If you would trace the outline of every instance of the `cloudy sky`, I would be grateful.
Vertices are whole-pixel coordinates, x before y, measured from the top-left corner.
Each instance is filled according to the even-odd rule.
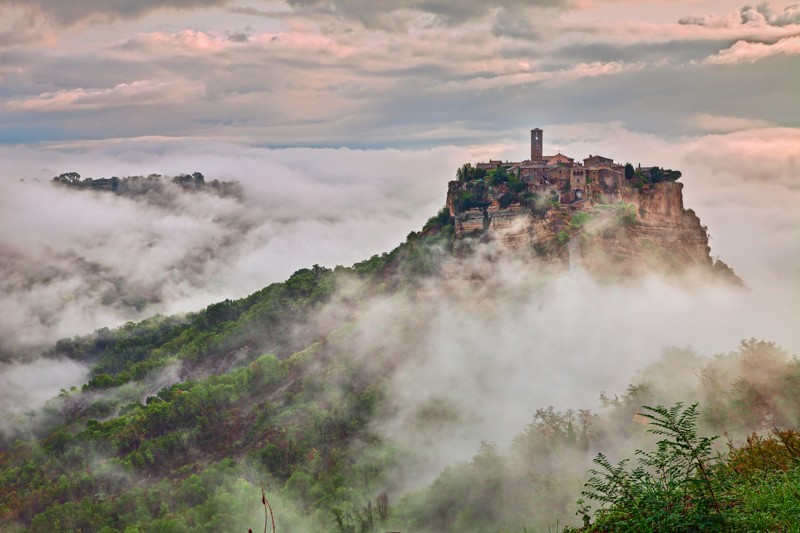
[[[579,158],[598,152],[625,161],[682,169],[686,201],[710,228],[712,253],[725,259],[753,287],[768,286],[786,297],[800,295],[792,280],[800,279],[800,6],[781,1],[748,6],[737,0],[75,0],[0,0],[0,234],[1,334],[23,341],[48,340],[152,314],[195,309],[216,299],[243,296],[308,264],[347,264],[394,247],[444,203],[445,188],[460,163],[493,157],[518,160],[526,155],[529,128],[544,127],[546,152],[560,150]],[[210,179],[240,180],[246,193],[242,201],[180,196],[167,207],[122,199],[70,194],[47,185],[55,174],[75,170],[85,177],[201,171]],[[129,296],[148,306],[119,304]]]
[[[483,143],[509,137],[532,127],[581,121],[613,121],[633,130],[674,136],[771,125],[798,127],[800,83],[800,5],[775,2],[746,7],[733,0],[678,1],[572,0],[302,0],[272,1],[208,0],[78,0],[0,0],[0,108],[3,114],[0,141],[10,144],[97,142],[152,137],[172,139],[219,139],[267,147],[299,146],[369,148],[424,147],[443,144]]]

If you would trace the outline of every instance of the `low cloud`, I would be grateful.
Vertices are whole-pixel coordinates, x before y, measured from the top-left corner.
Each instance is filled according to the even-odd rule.
[[[731,116],[723,116],[706,113],[701,113],[690,119],[689,123],[699,128],[704,131],[716,133],[724,133],[744,130],[759,129],[767,128],[773,125],[766,121],[762,120]]]
[[[28,362],[5,363],[0,361],[0,437],[4,437],[4,431],[12,427],[20,428],[31,424],[31,420],[23,415],[38,409],[48,400],[58,394],[60,389],[83,384],[88,376],[89,369],[83,364],[66,359],[38,359]]]
[[[7,172],[0,196],[0,226],[7,229],[0,240],[2,335],[10,352],[15,344],[30,346],[151,315],[194,310],[229,297],[242,297],[274,281],[283,280],[295,270],[317,263],[329,266],[352,263],[394,247],[444,204],[445,183],[459,163],[472,158],[466,150],[450,148],[413,152],[294,149],[269,150],[214,143],[143,141],[124,149],[111,144],[67,150],[3,150],[0,154]],[[120,197],[108,193],[70,190],[49,184],[51,177],[67,170],[79,170],[84,177],[147,174],[156,169],[168,175],[203,170],[207,179],[238,180],[244,189],[243,200],[183,190],[168,183],[160,196]],[[187,160],[193,161],[194,168],[181,168]],[[50,169],[40,168],[44,160]]]
[[[215,301],[244,296],[303,267],[347,265],[393,248],[443,205],[447,183],[460,163],[498,157],[515,160],[529,151],[524,138],[465,149],[449,147],[426,150],[265,149],[193,140],[85,143],[30,149],[2,149],[0,155],[6,170],[0,194],[1,257],[0,264],[0,334],[7,359],[15,347],[47,345],[57,339],[149,316],[196,310]],[[685,206],[694,209],[710,230],[712,252],[732,266],[750,288],[742,296],[708,290],[699,304],[690,295],[655,280],[641,288],[680,328],[632,330],[642,336],[641,352],[657,356],[664,344],[693,344],[705,352],[726,349],[743,337],[765,337],[800,352],[795,324],[799,299],[800,184],[796,174],[800,142],[793,128],[767,128],[673,140],[626,130],[621,124],[544,125],[546,146],[580,157],[594,152],[620,160],[683,170]],[[239,180],[244,192],[243,200],[169,189],[167,198],[138,200],[51,186],[50,177],[72,169],[87,177],[202,171],[207,179]],[[615,295],[603,287],[592,287],[580,294],[567,291],[553,303],[566,316],[596,302],[586,334],[576,337],[563,329],[567,323],[551,326],[553,350],[534,336],[528,339],[541,355],[572,349],[589,357],[592,347],[604,345],[602,317],[627,310],[625,316],[646,316],[651,311],[637,307],[638,288]],[[426,350],[447,350],[450,357],[470,343],[481,349],[473,357],[491,359],[491,344],[525,333],[507,331],[515,322],[503,309],[487,309],[479,301],[435,316],[434,321],[478,321],[450,345],[442,337],[428,338]],[[537,280],[522,261],[497,275],[511,285],[510,293],[526,294],[521,284]],[[532,299],[517,310],[534,322],[547,321]],[[534,395],[515,417],[551,402]],[[690,321],[699,308],[716,323]],[[586,381],[586,392],[597,395],[599,384]],[[758,309],[759,313],[730,314],[727,310]],[[626,375],[605,387],[623,387]],[[477,383],[479,366],[465,380]],[[518,348],[508,350],[524,357],[522,339]],[[478,326],[489,315],[491,327]],[[432,359],[419,367],[441,364]],[[549,294],[560,288],[538,289]]]
[[[597,284],[583,275],[554,274],[524,251],[518,255],[504,253],[489,243],[474,257],[457,259],[418,293],[402,293],[364,303],[347,334],[328,339],[332,348],[386,379],[387,410],[372,425],[404,458],[401,468],[390,476],[393,492],[418,489],[431,481],[445,466],[470,459],[483,442],[492,441],[505,448],[526,425],[535,410],[552,404],[558,409],[598,409],[600,392],[620,393],[638,377],[636,372],[656,361],[667,345],[692,345],[705,354],[732,351],[743,337],[767,338],[794,349],[800,348],[800,334],[793,325],[799,308],[795,298],[776,299],[774,290],[742,290],[689,273],[679,279],[648,277],[611,284]],[[664,381],[674,384],[673,400],[688,400],[677,393],[699,383],[688,368],[679,377],[664,375]],[[798,281],[785,279],[779,288],[785,293],[798,294]],[[334,300],[331,313],[345,314],[346,303]]]

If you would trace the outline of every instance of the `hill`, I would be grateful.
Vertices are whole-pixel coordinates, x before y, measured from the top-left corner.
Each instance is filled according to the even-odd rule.
[[[81,389],[65,390],[44,409],[5,423],[0,463],[0,519],[5,530],[58,531],[245,531],[263,524],[260,484],[264,482],[280,531],[517,531],[571,520],[589,462],[597,450],[612,447],[620,457],[647,440],[645,430],[633,417],[640,405],[699,398],[707,405],[704,427],[744,434],[766,423],[794,424],[796,362],[773,343],[748,341],[726,358],[709,362],[689,349],[672,349],[621,397],[607,401],[607,412],[543,409],[520,399],[522,391],[561,359],[579,356],[547,351],[563,334],[558,321],[569,316],[566,332],[585,315],[558,315],[564,296],[578,294],[590,301],[592,288],[574,280],[576,253],[582,253],[584,269],[617,291],[621,272],[638,276],[705,269],[704,281],[725,285],[708,254],[707,237],[696,216],[684,210],[677,183],[659,183],[634,192],[621,189],[621,202],[576,205],[499,204],[503,185],[488,185],[481,216],[490,223],[469,231],[474,208],[454,205],[456,186],[451,185],[447,206],[394,250],[348,267],[304,269],[241,300],[221,302],[186,316],[161,317],[59,342],[47,353],[91,364],[91,377]],[[640,250],[608,271],[595,268],[605,260],[591,251],[595,244],[603,249]],[[701,385],[671,387],[663,369],[705,372]],[[606,328],[625,327],[617,313],[599,311]],[[529,242],[504,232],[523,221]],[[576,386],[571,395],[581,398],[601,393]],[[671,258],[667,265],[643,259],[645,249],[656,258]],[[513,439],[508,453],[490,440]],[[752,367],[767,369],[749,382]],[[533,414],[531,425],[514,425]],[[522,415],[505,412],[516,404]]]

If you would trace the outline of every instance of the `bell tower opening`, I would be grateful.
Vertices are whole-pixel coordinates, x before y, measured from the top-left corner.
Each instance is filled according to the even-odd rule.
[[[543,130],[536,128],[531,130],[531,161],[541,161],[543,157]]]

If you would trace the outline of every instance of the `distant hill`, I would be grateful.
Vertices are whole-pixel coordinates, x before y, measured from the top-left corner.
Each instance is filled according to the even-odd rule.
[[[202,173],[182,174],[171,177],[167,177],[157,174],[151,174],[147,176],[136,176],[101,178],[82,178],[77,172],[66,172],[53,178],[52,183],[74,189],[83,190],[108,192],[132,198],[164,195],[170,186],[176,186],[185,191],[193,191],[210,193],[223,197],[242,198],[242,187],[236,182],[222,182],[216,179],[207,183]]]

